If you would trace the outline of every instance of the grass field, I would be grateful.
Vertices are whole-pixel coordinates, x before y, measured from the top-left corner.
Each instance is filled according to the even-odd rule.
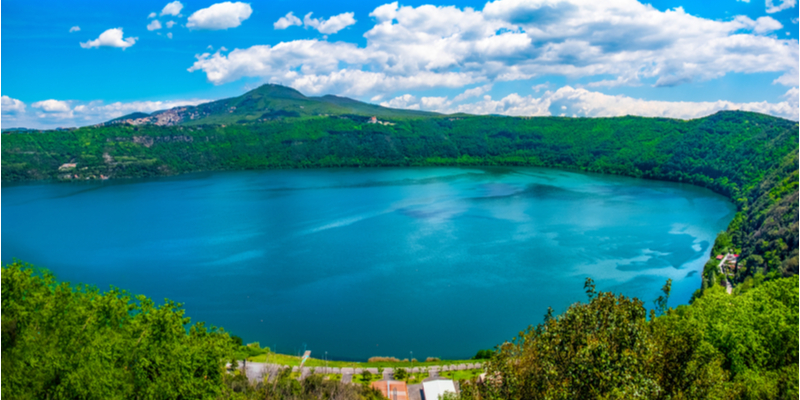
[[[384,378],[379,374],[372,374],[371,378],[370,378],[369,382],[365,381],[362,374],[357,374],[353,375],[353,383],[363,384],[366,383],[372,382],[379,381]]]
[[[469,380],[478,376],[484,371],[480,370],[464,370],[462,371],[447,371],[440,373],[440,376],[444,377],[458,381],[465,380]]]

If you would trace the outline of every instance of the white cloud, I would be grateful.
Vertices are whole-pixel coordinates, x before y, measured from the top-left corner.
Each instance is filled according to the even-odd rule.
[[[137,37],[129,37],[123,40],[123,32],[122,28],[113,28],[107,30],[101,34],[97,39],[85,42],[81,42],[80,45],[82,48],[105,47],[109,47],[122,48],[123,50],[128,47],[133,46],[138,39]]]
[[[453,102],[459,102],[472,97],[476,97],[488,92],[492,89],[492,84],[489,84],[482,86],[470,89],[469,89],[458,95],[453,99]]]
[[[169,32],[165,35],[170,39],[174,38],[173,37],[173,36],[172,32]]]
[[[781,4],[775,5],[773,0],[765,0],[766,12],[769,13],[775,13],[787,9],[795,7],[796,3],[796,0],[779,0]]]
[[[730,73],[779,73],[776,83],[792,87],[798,86],[798,43],[796,39],[780,39],[766,34],[778,28],[779,22],[766,16],[755,20],[741,16],[725,21],[705,19],[690,15],[680,8],[663,11],[634,0],[599,1],[567,0],[553,3],[542,0],[498,0],[486,4],[483,10],[425,5],[418,7],[400,6],[395,2],[375,8],[371,14],[375,25],[364,34],[366,45],[322,40],[297,40],[269,46],[259,45],[232,51],[227,56],[200,54],[189,71],[203,71],[211,83],[220,84],[246,77],[257,77],[269,82],[286,84],[308,93],[328,93],[385,98],[402,90],[459,87],[529,79],[549,75],[564,76],[572,79],[598,77],[589,87],[635,86],[640,85],[673,86],[718,78]],[[307,15],[307,25],[319,28],[326,22]]]
[[[623,76],[619,76],[615,79],[611,80],[604,80],[592,82],[589,83],[585,86],[592,87],[608,87],[631,86],[640,86],[640,81],[638,75],[634,74],[633,75]]]
[[[71,109],[68,102],[51,99],[47,100],[31,103],[31,107],[39,109],[47,113],[70,113]]]
[[[312,12],[306,14],[303,21],[305,26],[315,29],[324,34],[334,34],[347,27],[356,23],[353,12],[348,12],[333,16],[326,20],[311,18]]]
[[[168,21],[167,23],[166,21],[166,25],[168,29],[172,28],[176,23],[177,22],[172,21]]]
[[[722,110],[742,110],[763,113],[798,121],[798,88],[792,88],[783,96],[784,100],[776,103],[762,102],[738,103],[721,100],[712,102],[660,101],[638,99],[622,95],[613,96],[580,88],[565,86],[555,91],[547,91],[541,97],[523,96],[513,93],[499,100],[494,100],[486,94],[481,101],[454,106],[447,98],[425,98],[419,99],[409,93],[380,104],[387,107],[432,111],[445,113],[494,114],[514,116],[543,116],[564,115],[584,117],[609,117],[631,115],[685,119],[700,118]]]
[[[304,23],[297,17],[293,15],[293,12],[289,12],[284,17],[278,18],[280,19],[273,24],[274,29],[278,30],[282,30],[287,28],[291,26],[300,26]]]
[[[406,109],[410,109],[419,110],[420,108],[419,100],[414,96],[410,94],[404,94],[406,95],[399,96],[387,101],[380,103],[381,106],[393,108]]]
[[[191,29],[206,30],[219,30],[238,27],[242,22],[250,17],[252,10],[249,4],[240,2],[221,2],[213,5],[207,8],[196,11],[189,17],[186,26]]]
[[[123,103],[117,102],[107,104],[101,101],[84,102],[53,100],[47,100],[30,104],[38,111],[34,113],[25,113],[25,106],[23,102],[2,95],[2,127],[26,127],[36,129],[46,129],[58,127],[77,126],[85,126],[103,122],[135,112],[151,113],[155,111],[164,110],[180,106],[195,105],[207,102],[209,100],[197,99],[166,101],[140,101]]]
[[[25,103],[19,100],[11,98],[8,96],[3,95],[0,99],[0,110],[3,117],[7,116],[14,115],[25,112],[26,107]]]
[[[146,26],[148,31],[158,30],[162,28],[162,27],[161,23],[157,20],[154,20]]]
[[[545,83],[534,85],[531,89],[535,92],[533,93],[537,93],[548,88],[549,88],[550,84],[549,82],[545,82]]]
[[[156,18],[157,17],[157,13],[153,12],[152,12],[148,15],[148,19],[152,18]]]
[[[180,12],[184,6],[178,1],[174,1],[167,4],[162,10],[160,14],[162,16],[168,15],[175,16],[180,16]]]
[[[760,17],[752,23],[753,28],[752,29],[754,33],[758,34],[762,34],[772,32],[779,29],[783,28],[782,24],[776,20],[768,16],[763,16],[765,17]]]
[[[80,31],[81,30],[79,26],[74,26],[69,29],[69,33],[76,32]]]

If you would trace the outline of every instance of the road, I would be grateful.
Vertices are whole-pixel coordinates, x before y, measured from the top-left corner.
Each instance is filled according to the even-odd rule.
[[[721,261],[719,265],[719,270],[721,274],[725,277],[725,281],[726,291],[729,294],[733,293],[732,292],[732,286],[724,269],[725,268],[724,266],[730,256],[730,254],[726,254]]]

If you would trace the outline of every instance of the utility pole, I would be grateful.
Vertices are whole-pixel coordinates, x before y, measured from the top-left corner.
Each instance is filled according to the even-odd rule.
[[[325,353],[325,374],[327,374],[329,373],[328,369],[328,365],[327,356],[328,352],[326,350]]]

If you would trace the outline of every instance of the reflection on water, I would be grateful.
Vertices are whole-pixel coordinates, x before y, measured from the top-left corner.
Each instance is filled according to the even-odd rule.
[[[700,283],[699,274],[715,237],[733,217],[733,205],[705,189],[678,184],[532,168],[391,168],[210,173],[120,182],[3,185],[2,256],[5,263],[17,258],[51,269],[61,279],[107,287],[111,284],[158,299],[169,298],[182,303],[193,320],[220,326],[244,338],[291,353],[305,342],[311,350],[339,357],[360,358],[381,355],[405,358],[411,350],[418,357],[466,357],[508,339],[527,326],[540,322],[548,305],[559,311],[586,297],[581,286],[586,275],[595,279],[599,288],[642,298],[649,306],[668,277],[674,279],[672,305],[685,303]]]

